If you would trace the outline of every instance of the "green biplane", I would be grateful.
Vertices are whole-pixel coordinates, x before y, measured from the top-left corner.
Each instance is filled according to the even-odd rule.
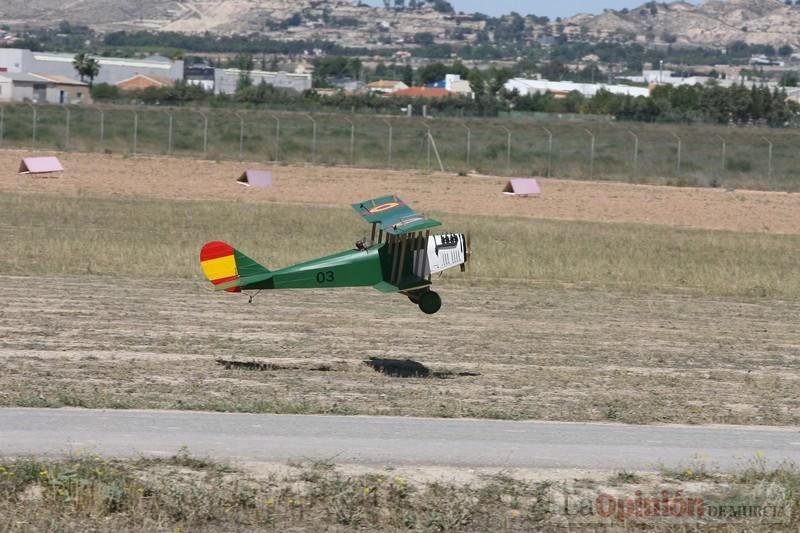
[[[209,242],[202,247],[200,254],[201,267],[207,278],[215,285],[215,289],[236,292],[251,290],[351,287],[371,286],[385,293],[399,292],[405,295],[426,314],[436,313],[441,308],[441,300],[438,294],[430,289],[432,274],[458,266],[464,271],[470,254],[469,244],[462,233],[431,235],[430,229],[442,224],[438,221],[418,214],[396,196],[385,196],[351,205],[372,227],[371,237],[356,242],[354,249],[290,266],[279,270],[271,271],[226,243],[219,241]]]

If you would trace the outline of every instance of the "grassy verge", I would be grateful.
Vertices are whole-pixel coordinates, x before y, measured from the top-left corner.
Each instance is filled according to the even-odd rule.
[[[414,482],[388,469],[356,473],[325,460],[306,461],[256,475],[182,452],[164,459],[113,460],[83,456],[52,460],[25,458],[0,462],[0,513],[5,531],[161,530],[196,531],[271,529],[280,531],[303,529],[343,531],[358,530],[473,531],[493,529],[521,531],[567,528],[619,528],[639,530],[794,531],[800,524],[800,472],[794,464],[771,466],[757,460],[733,473],[706,472],[703,479],[685,480],[685,472],[634,473],[624,472],[558,480],[532,480],[504,471],[478,476],[469,483],[452,481]]]
[[[0,198],[0,234],[8,236],[0,262],[0,273],[30,275],[69,274],[98,274],[118,277],[180,279],[202,277],[197,262],[198,249],[206,240],[227,240],[272,269],[346,248],[367,231],[363,224],[350,210],[284,205],[75,197],[67,198],[45,195],[8,194]],[[478,285],[492,285],[499,279],[591,285],[597,287],[620,287],[639,292],[656,292],[686,289],[702,294],[793,298],[800,297],[800,268],[796,260],[800,236],[738,233],[702,230],[687,230],[645,225],[552,221],[491,217],[447,216],[448,227],[454,230],[472,230],[475,254],[469,280]]]

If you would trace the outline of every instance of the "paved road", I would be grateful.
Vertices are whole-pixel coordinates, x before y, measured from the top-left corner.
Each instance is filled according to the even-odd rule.
[[[45,456],[73,451],[118,456],[173,454],[185,445],[193,455],[235,460],[275,462],[307,458],[332,458],[335,462],[375,465],[424,465],[521,468],[653,469],[659,465],[676,466],[690,461],[695,454],[701,454],[706,464],[718,464],[722,469],[735,467],[760,452],[773,462],[788,459],[800,463],[800,428],[760,428],[668,426],[630,426],[626,425],[371,417],[302,416],[160,411],[116,411],[69,409],[0,409],[0,455],[36,454]]]

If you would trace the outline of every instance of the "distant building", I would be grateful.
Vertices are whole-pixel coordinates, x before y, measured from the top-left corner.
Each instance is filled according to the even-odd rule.
[[[361,92],[365,89],[366,85],[361,81],[348,76],[343,77],[329,78],[328,83],[334,87],[346,93],[356,93]]]
[[[389,94],[388,96],[393,97],[427,98],[438,98],[449,97],[454,94],[443,88],[421,87],[411,87],[406,89],[402,89]]]
[[[56,94],[56,103],[63,104],[80,104],[89,105],[93,103],[90,88],[88,83],[74,80],[67,77],[55,75],[33,74],[34,76],[53,83],[53,89]]]
[[[310,74],[299,74],[284,72],[271,72],[259,70],[252,70],[247,73],[253,85],[259,85],[262,81],[277,88],[289,89],[301,92],[311,89],[312,85],[312,79]],[[215,68],[214,91],[218,94],[234,94],[243,71],[236,69],[225,69]]]
[[[0,45],[9,45],[19,40],[19,38],[15,35],[6,31],[0,30]]]
[[[191,85],[198,86],[207,91],[213,91],[215,84],[215,70],[213,66],[202,64],[194,64],[196,65],[186,66],[184,70],[184,79],[187,85]]]
[[[732,75],[722,78],[716,78],[698,75],[684,76],[680,73],[669,70],[644,70],[641,76],[626,76],[620,78],[636,83],[646,83],[653,87],[660,85],[683,86],[705,85],[711,83],[713,83],[721,87],[743,86],[748,88],[757,87],[764,87],[773,88],[778,87],[777,83],[773,81],[749,80],[739,75]]]
[[[759,55],[752,55],[749,61],[749,64],[754,65],[775,66],[784,67],[784,61],[775,60],[768,57],[765,55],[761,54]]]
[[[456,74],[446,74],[445,79],[433,84],[428,85],[425,87],[439,88],[443,88],[455,94],[469,97],[470,98],[474,98],[474,93],[470,83],[466,80],[462,80],[460,75]]]
[[[0,74],[0,101],[7,102],[56,103],[56,98],[53,89],[55,84],[41,78],[27,74],[19,73],[4,72]]]
[[[162,56],[152,56],[145,58],[116,58],[96,56],[90,56],[98,61],[100,67],[98,75],[95,79],[94,83],[102,83],[115,84],[138,74],[161,77],[176,80],[183,78],[183,61],[174,61]],[[13,73],[27,73],[34,72],[46,75],[55,75],[62,76],[76,80],[80,78],[73,65],[74,54],[42,52],[34,52],[24,49],[10,49],[0,49],[0,71],[4,70]]]
[[[409,88],[404,82],[395,80],[378,80],[367,85],[367,88],[370,93],[387,94],[400,90]]]
[[[152,75],[146,75],[138,74],[134,76],[120,81],[115,84],[118,88],[124,91],[144,89],[149,88],[153,88],[157,89],[165,87],[170,87],[175,84],[175,80],[164,77]]]
[[[661,85],[672,85],[676,86],[685,85],[705,84],[711,78],[707,76],[699,76],[695,75],[689,76],[681,76],[680,74],[670,70],[644,70],[642,76],[623,76],[619,79],[624,79],[634,83],[645,83],[652,86]]]
[[[558,82],[540,79],[535,80],[519,78],[511,78],[503,87],[508,91],[518,91],[520,95],[543,93],[549,92],[557,98],[563,98],[575,90],[589,99],[602,90],[615,94],[650,97],[650,88],[621,85],[595,84],[570,82]]]

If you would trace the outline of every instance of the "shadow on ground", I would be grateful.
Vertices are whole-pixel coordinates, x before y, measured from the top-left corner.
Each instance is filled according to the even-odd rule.
[[[272,362],[252,361],[237,361],[221,359],[217,359],[216,363],[222,366],[226,369],[238,369],[258,371],[296,370],[317,371],[321,371],[325,372],[330,371],[343,370],[340,368],[335,368],[331,365],[327,364],[311,365],[280,365]]]
[[[378,372],[393,377],[408,378],[413,377],[447,379],[458,377],[470,377],[479,376],[480,374],[471,372],[435,371],[421,363],[410,359],[388,359],[371,357],[363,362]],[[325,372],[346,370],[346,365],[340,364],[333,365],[327,364],[283,365],[267,361],[240,361],[221,359],[216,359],[216,363],[228,370],[273,371],[289,370],[320,371]]]
[[[376,371],[394,377],[432,377],[442,379],[447,379],[457,377],[464,377],[477,376],[480,374],[469,372],[465,372],[455,373],[451,371],[433,371],[429,368],[421,363],[410,359],[385,359],[372,357],[363,362],[371,367]]]

